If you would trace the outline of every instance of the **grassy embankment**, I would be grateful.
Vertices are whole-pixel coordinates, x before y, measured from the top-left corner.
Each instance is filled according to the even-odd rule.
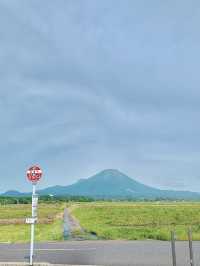
[[[30,225],[24,224],[24,219],[31,216],[31,206],[26,204],[27,205],[10,205],[0,206],[0,242],[28,242],[30,239]],[[36,233],[35,237],[36,241],[42,241],[61,240],[63,239],[62,226],[62,216],[64,205],[60,204],[53,204],[55,205],[47,204],[40,204],[38,211],[39,222],[36,226]]]
[[[97,203],[81,204],[74,206],[72,212],[75,217],[79,220],[81,225],[89,232],[95,233],[99,238],[106,239],[126,239],[130,240],[147,239],[170,240],[170,231],[175,228],[177,235],[177,239],[182,240],[187,240],[187,230],[191,225],[193,232],[193,240],[200,240],[200,203],[182,202],[184,203],[168,203]]]

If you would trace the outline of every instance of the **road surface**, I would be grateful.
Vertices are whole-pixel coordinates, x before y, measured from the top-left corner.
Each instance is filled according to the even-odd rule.
[[[85,265],[96,265],[119,266],[172,266],[171,253],[171,247],[170,242],[154,241],[147,241],[72,241],[49,243],[44,243],[36,244],[35,260],[39,262],[46,262],[60,264],[70,264],[74,265],[78,264]],[[29,251],[29,245],[25,244],[0,244],[0,262],[28,261]],[[189,257],[188,242],[176,242],[177,256],[177,266],[190,266]],[[194,249],[195,265],[196,266],[200,265],[200,242],[193,242]]]

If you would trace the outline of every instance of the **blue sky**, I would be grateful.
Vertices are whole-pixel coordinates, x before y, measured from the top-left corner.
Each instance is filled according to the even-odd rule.
[[[199,121],[200,105],[199,75],[200,61],[199,49],[200,45],[199,27],[200,23],[200,1],[172,0],[165,1],[123,0],[42,0],[0,0],[0,112],[1,116],[0,137],[0,177],[1,181],[0,192],[9,189],[30,190],[30,184],[26,181],[25,172],[28,166],[36,163],[42,166],[45,174],[39,188],[57,184],[64,185],[70,184],[78,179],[90,176],[97,172],[107,168],[116,168],[140,181],[157,187],[200,191],[200,125]]]

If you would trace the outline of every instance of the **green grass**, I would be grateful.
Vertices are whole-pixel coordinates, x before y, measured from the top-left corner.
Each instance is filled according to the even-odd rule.
[[[31,205],[29,204],[15,204],[11,205],[6,205],[4,206],[0,205],[0,219],[15,219],[22,218],[31,217]],[[63,205],[61,204],[39,204],[38,208],[38,212],[39,218],[49,218],[53,217],[63,210]]]
[[[0,242],[18,243],[21,242],[29,242],[30,240],[30,225],[1,225],[0,228]],[[62,222],[61,220],[57,220],[57,221],[51,224],[36,224],[35,231],[35,241],[39,242],[42,241],[54,241],[63,240],[62,226]]]
[[[126,239],[130,240],[147,239],[170,240],[170,231],[175,229],[178,240],[187,240],[187,231],[188,227],[192,226],[193,232],[193,240],[200,240],[200,203],[158,203],[160,204],[152,203],[91,203],[89,204],[81,204],[73,208],[73,214],[80,222],[87,232],[95,233],[99,238],[108,239]]]
[[[170,230],[175,229],[178,240],[187,240],[187,228],[191,226],[193,230],[193,240],[200,240],[200,203],[152,203],[104,202],[93,203],[86,203],[74,204],[71,206],[73,215],[79,220],[81,225],[86,229],[86,233],[75,232],[76,237],[82,237],[90,239],[125,239],[130,240],[147,239],[170,240]],[[36,241],[56,241],[63,240],[63,236],[62,215],[58,215],[63,212],[65,205],[61,204],[39,204],[38,214],[39,218],[54,218],[51,223],[44,223],[36,224]],[[30,239],[30,225],[22,224],[0,225],[0,242],[28,242]],[[8,220],[13,219],[31,217],[31,205],[7,205],[5,206],[0,206],[0,219]]]
[[[39,242],[40,241],[57,241],[63,239],[62,215],[58,215],[63,212],[64,206],[63,204],[53,204],[55,205],[47,204],[40,204],[38,211],[38,218],[54,218],[52,223],[44,223],[36,224],[35,229],[35,240]],[[26,224],[10,224],[6,225],[0,224],[0,242],[9,242],[13,243],[20,242],[26,242],[30,241],[30,225]],[[7,205],[5,206],[0,206],[0,219],[10,220],[14,219],[31,217],[31,205]]]

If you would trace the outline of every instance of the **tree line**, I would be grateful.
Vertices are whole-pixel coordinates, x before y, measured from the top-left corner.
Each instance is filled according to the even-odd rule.
[[[90,202],[95,201],[95,200],[89,197],[81,196],[50,196],[46,195],[44,196],[40,196],[39,199],[40,203],[51,203],[68,202]],[[16,197],[0,196],[0,205],[15,204],[31,204],[32,200],[32,196]]]

